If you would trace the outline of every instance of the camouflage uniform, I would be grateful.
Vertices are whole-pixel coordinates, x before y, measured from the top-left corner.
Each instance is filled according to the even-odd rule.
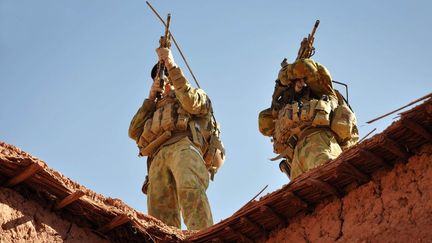
[[[336,93],[332,86],[332,82],[329,71],[323,66],[310,59],[301,59],[291,64],[287,64],[283,66],[279,74],[274,93],[272,107],[263,111],[259,115],[259,127],[262,134],[273,138],[274,152],[280,154],[279,158],[284,157],[288,159],[289,175],[291,180],[310,169],[325,163],[330,160],[336,158],[342,151],[335,134],[330,128],[330,114],[338,105],[338,98]],[[307,86],[302,91],[303,93],[297,97],[294,88],[295,82],[302,80]],[[292,104],[298,104],[300,112],[292,110],[293,108],[288,108],[288,112],[284,111]],[[293,136],[298,140],[294,143],[288,142]],[[299,114],[300,118],[294,119],[293,113]],[[302,110],[302,107],[311,106],[310,110]],[[317,108],[320,106],[315,103],[324,104],[323,108]],[[311,112],[308,117],[303,117],[307,112]],[[325,116],[327,119],[320,119]]]
[[[323,129],[304,137],[303,139],[298,142],[295,148],[294,153],[293,159],[291,165],[291,171],[290,178],[293,179],[310,169],[311,169],[327,162],[339,156],[342,151],[334,136],[334,135],[330,130]]]
[[[149,175],[148,202],[147,200],[149,214],[160,219],[169,225],[180,227],[180,216],[179,211],[181,211],[188,229],[199,229],[208,227],[213,225],[209,202],[205,193],[209,183],[209,179],[208,172],[201,155],[199,151],[189,139],[186,137],[176,143],[165,146],[157,153],[151,164]]]
[[[180,210],[188,230],[196,230],[208,227],[213,224],[212,216],[206,192],[209,182],[209,174],[203,159],[203,153],[205,149],[206,132],[204,128],[211,120],[211,103],[203,90],[191,87],[178,66],[168,70],[169,78],[175,89],[167,99],[172,98],[168,103],[174,102],[173,104],[188,115],[190,120],[195,122],[196,131],[199,136],[199,141],[194,141],[190,132],[183,131],[179,133],[177,126],[170,128],[172,136],[161,145],[157,149],[153,154],[147,155],[152,160],[149,170],[149,182],[147,194],[147,201],[149,214],[161,220],[166,224],[180,228]],[[153,118],[162,100],[156,102],[146,99],[132,120],[129,129],[129,136],[136,141],[142,154],[147,144],[145,134],[146,122]],[[161,128],[157,138],[166,128]],[[181,116],[176,113],[174,117]]]

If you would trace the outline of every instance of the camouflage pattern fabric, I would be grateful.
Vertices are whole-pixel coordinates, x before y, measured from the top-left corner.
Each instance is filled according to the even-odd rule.
[[[189,113],[195,115],[206,115],[210,114],[211,110],[211,104],[209,99],[205,92],[201,89],[192,87],[188,81],[179,67],[174,67],[169,70],[170,78],[169,78],[172,82],[175,88],[176,97],[179,101],[184,109]]]
[[[295,148],[294,153],[293,160],[291,163],[291,172],[290,179],[292,180],[301,174],[309,170],[325,163],[335,158],[341,154],[342,150],[336,140],[332,132],[327,129],[323,129],[306,136],[300,140]]]
[[[288,78],[285,79],[287,83],[282,82],[285,86],[290,84],[291,80],[298,79],[304,80],[306,84],[310,87],[313,92],[320,97],[324,95],[332,96],[336,98],[336,94],[333,88],[332,83],[332,79],[330,74],[328,70],[322,65],[318,63],[311,59],[300,59],[289,65],[285,69],[286,74],[284,75]]]
[[[181,214],[185,223],[189,230],[197,230],[211,226],[213,223],[211,211],[206,192],[209,182],[209,174],[202,156],[199,149],[186,136],[179,141],[161,147],[157,153],[152,155],[153,159],[148,171],[149,183],[147,191],[147,197],[148,213],[169,225],[181,228]],[[190,118],[194,121],[197,127],[206,128],[212,117],[211,114],[212,109],[210,100],[206,94],[202,89],[192,87],[179,67],[171,67],[168,71],[170,80],[174,87],[175,96],[184,111],[190,115],[194,115]],[[129,127],[129,137],[136,141],[140,149],[140,140],[144,130],[144,126],[154,115],[156,108],[162,101],[157,101],[146,99],[133,118]],[[206,134],[210,135],[206,129],[202,129],[199,134]]]
[[[147,117],[154,111],[155,107],[155,103],[149,99],[145,99],[142,105],[138,110],[132,119],[130,123],[129,129],[128,133],[129,137],[136,141],[138,143],[140,137],[143,131],[144,125]]]
[[[338,106],[339,102],[337,94],[333,87],[330,72],[322,65],[311,59],[306,58],[297,60],[291,64],[283,64],[278,76],[274,92],[272,96],[272,113],[267,109],[260,112],[258,119],[259,129],[262,134],[266,136],[272,137],[274,152],[277,153],[290,160],[290,180],[294,179],[308,170],[323,164],[337,157],[342,152],[341,143],[337,141],[334,132],[338,132],[342,130],[345,139],[342,141],[345,148],[353,145],[358,138],[354,114],[352,119],[346,119],[330,127],[332,120],[332,113]],[[293,155],[286,154],[288,145],[287,141],[294,136],[301,137],[295,146]],[[299,81],[307,85],[302,90],[298,87]],[[297,114],[297,111],[301,109],[300,117],[296,117],[291,114]],[[301,107],[296,105],[300,100],[303,105]],[[335,127],[340,124],[335,131],[329,130]],[[340,114],[341,120],[346,117]],[[304,131],[307,135],[301,138]],[[346,113],[344,109],[342,113]]]
[[[206,190],[209,183],[209,175],[200,152],[187,137],[175,143],[165,146],[157,153],[151,165],[149,173],[149,185],[147,197],[147,201],[149,214],[161,220],[168,225],[181,228],[180,213],[181,210],[186,225],[189,230],[199,230],[211,226],[213,222],[211,210],[206,194]]]
[[[259,113],[258,122],[259,131],[265,136],[272,136],[275,126],[274,122],[274,118],[272,114],[272,110],[271,108],[267,108]]]

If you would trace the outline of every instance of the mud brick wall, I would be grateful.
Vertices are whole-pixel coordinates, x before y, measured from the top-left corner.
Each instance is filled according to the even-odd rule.
[[[79,243],[86,242],[92,242],[96,243],[103,242],[108,242],[89,230],[81,228],[74,224],[64,220],[57,216],[53,211],[44,208],[34,201],[26,199],[14,190],[0,186],[0,243],[19,242],[75,242]]]
[[[347,193],[343,198],[330,200],[321,204],[311,214],[301,214],[292,219],[286,228],[274,230],[266,242],[270,243],[277,242],[398,242],[432,242],[432,145],[422,147],[417,154],[409,158],[408,163],[398,163],[391,170],[381,171],[373,175],[373,180]]]

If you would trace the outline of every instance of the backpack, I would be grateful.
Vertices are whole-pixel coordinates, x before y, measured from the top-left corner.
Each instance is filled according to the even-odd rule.
[[[357,120],[354,112],[340,92],[337,90],[335,90],[338,100],[338,105],[333,112],[330,128],[337,136],[337,140],[342,149],[345,150],[354,145],[358,142],[359,136],[357,124]]]

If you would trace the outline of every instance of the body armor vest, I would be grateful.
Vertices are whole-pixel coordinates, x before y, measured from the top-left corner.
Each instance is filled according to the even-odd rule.
[[[297,141],[316,130],[315,128],[322,128],[331,130],[342,149],[344,150],[356,144],[358,140],[358,134],[357,123],[355,115],[341,97],[324,96],[320,99],[310,98],[306,96],[291,103],[284,106],[277,113],[273,135],[273,140],[274,152],[280,154],[286,151],[287,146],[294,149]]]
[[[282,153],[288,146],[294,148],[296,143],[299,138],[307,128],[315,127],[316,128],[330,128],[330,114],[337,107],[337,102],[334,98],[325,96],[320,99],[311,98],[307,95],[287,104],[277,112],[277,118],[275,122],[275,128],[273,136],[274,153]]]
[[[190,139],[199,149],[208,169],[213,175],[222,164],[225,152],[223,145],[219,137],[219,130],[218,125],[213,118],[211,113],[204,115],[193,115],[184,110],[175,95],[175,91],[170,91],[168,95],[156,103],[155,111],[145,120],[143,131],[138,141],[138,145],[141,156],[154,156],[159,150],[163,146],[175,143],[185,137],[189,137]]]

